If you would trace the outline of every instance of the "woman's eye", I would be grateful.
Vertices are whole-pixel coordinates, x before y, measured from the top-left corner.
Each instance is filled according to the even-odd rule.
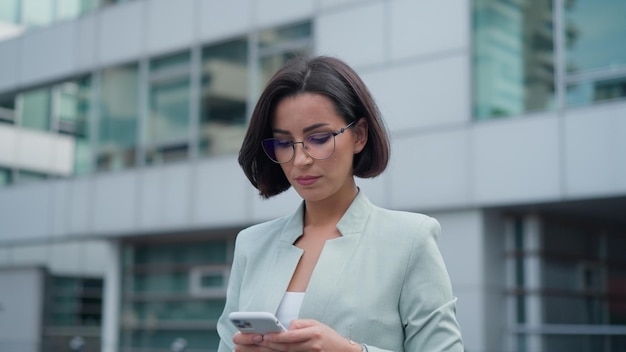
[[[332,137],[332,133],[316,133],[307,137],[307,142],[311,143],[312,144],[325,144]]]
[[[291,148],[292,142],[288,140],[283,140],[277,139],[276,141],[275,139],[274,147],[277,148]]]

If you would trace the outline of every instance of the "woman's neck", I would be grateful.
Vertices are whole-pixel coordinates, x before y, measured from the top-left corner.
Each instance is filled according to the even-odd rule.
[[[347,210],[357,195],[359,190],[354,183],[352,185],[337,193],[334,197],[317,202],[305,202],[304,225],[307,226],[317,227],[332,226],[336,226],[336,225]]]

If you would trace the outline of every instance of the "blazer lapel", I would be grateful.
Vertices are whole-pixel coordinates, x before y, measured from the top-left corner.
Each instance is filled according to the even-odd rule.
[[[364,231],[365,224],[373,206],[365,196],[360,192],[337,225],[342,237],[326,241],[311,278],[302,305],[299,317],[315,319],[323,322],[326,314],[333,314],[333,312],[327,312],[327,307],[338,287],[341,287],[343,274],[355,251],[360,242],[360,237]]]
[[[304,203],[302,203],[296,212],[290,217],[282,230],[273,255],[273,262],[269,268],[269,272],[262,274],[267,277],[267,281],[264,287],[263,292],[259,292],[256,297],[255,307],[259,307],[264,311],[276,313],[302,255],[304,251],[292,244],[301,236],[303,228],[303,223]]]

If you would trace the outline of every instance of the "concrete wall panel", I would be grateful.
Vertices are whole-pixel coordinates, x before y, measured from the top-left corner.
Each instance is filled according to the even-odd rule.
[[[0,91],[8,91],[17,87],[19,82],[20,62],[19,51],[21,40],[21,38],[15,38],[6,40],[0,42],[0,62],[3,62],[0,66]]]
[[[151,0],[146,3],[147,11],[147,24],[146,28],[147,46],[147,50],[148,54],[157,54],[174,50],[181,48],[189,48],[193,42],[195,27],[195,0],[179,0],[175,1],[165,0]]]
[[[101,65],[110,65],[135,60],[144,53],[147,45],[144,35],[146,11],[146,1],[133,1],[109,7],[101,12],[98,27],[98,63]]]
[[[626,194],[626,118],[626,104],[611,104],[606,106],[573,110],[568,112],[564,122],[565,156],[565,185],[567,196],[575,198],[586,196],[609,195],[617,193]]]
[[[252,0],[231,0],[227,2],[220,0],[195,0],[199,3],[200,19],[200,37],[202,41],[214,41],[241,35],[247,33],[252,21],[253,8],[252,5]]]
[[[426,1],[402,0],[391,2],[390,40],[391,44],[391,55],[393,60],[401,60],[416,56],[437,55],[454,50],[469,50],[470,9],[469,2],[465,1],[451,0]],[[445,13],[445,19],[441,14]]]
[[[138,199],[138,181],[139,179],[137,171],[129,171],[127,172],[113,172],[108,174],[98,175],[94,182],[93,231],[97,233],[112,234],[120,233],[129,234],[136,230],[139,216],[137,211]]]
[[[394,208],[407,209],[439,208],[449,206],[467,206],[471,201],[471,181],[469,177],[470,162],[468,153],[469,137],[466,131],[460,129],[437,133],[421,134],[405,138],[400,137],[396,138],[393,144],[393,165],[390,171],[391,175],[392,203]]]
[[[190,196],[192,204],[192,222],[194,226],[202,225],[225,226],[223,225],[245,223],[250,216],[250,203],[252,202],[249,191],[252,187],[243,173],[234,156],[203,160],[194,165],[192,187]]]
[[[264,0],[262,1],[256,1],[254,5],[254,23],[260,27],[268,27],[283,24],[287,24],[296,21],[310,18],[313,14],[314,8],[314,0],[298,0],[298,6],[294,6],[293,0]]]
[[[77,23],[73,21],[69,21],[56,24],[49,27],[45,30],[38,31],[36,30],[28,32],[21,37],[20,63],[19,67],[20,71],[20,84],[26,85],[54,79],[71,74],[76,69],[76,53]]]
[[[471,132],[472,172],[470,176],[473,182],[474,200],[479,204],[521,203],[559,198],[561,194],[560,141],[559,124],[557,115],[545,115],[522,119],[510,119],[506,121],[492,121],[475,125]]]
[[[373,2],[337,11],[320,14],[314,26],[314,32],[317,54],[337,56],[356,68],[371,65],[381,65],[387,57],[388,50],[386,32],[386,4],[381,2]]]
[[[469,92],[467,88],[470,76],[467,55],[458,55],[435,61],[423,62],[414,62],[406,65],[394,66],[389,69],[364,73],[363,78],[377,101],[387,123],[391,131],[404,131],[412,129],[446,126],[453,124],[465,123],[470,120]]]

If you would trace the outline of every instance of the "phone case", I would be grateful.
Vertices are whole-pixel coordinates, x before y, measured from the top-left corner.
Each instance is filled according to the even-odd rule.
[[[264,334],[272,332],[281,332],[286,330],[277,318],[273,314],[266,312],[233,312],[229,314],[229,319],[237,329],[243,333],[253,333]]]

